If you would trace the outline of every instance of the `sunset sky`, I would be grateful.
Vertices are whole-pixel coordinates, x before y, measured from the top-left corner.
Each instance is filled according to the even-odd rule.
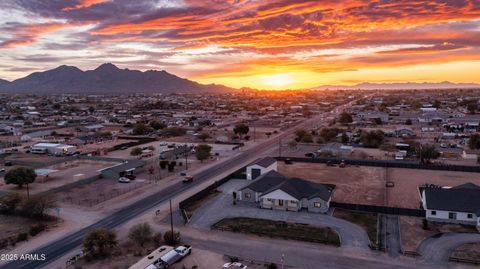
[[[401,1],[397,0],[370,0],[320,1],[280,0],[276,1],[214,0],[1,0],[0,5],[0,78],[10,80],[22,77],[34,71],[43,71],[63,64],[76,66],[84,70],[92,69],[105,62],[110,62],[122,68],[146,70],[163,69],[171,73],[203,83],[217,83],[235,87],[250,87],[266,89],[306,88],[326,84],[352,85],[363,82],[437,82],[441,81],[464,82],[480,82],[480,0]]]

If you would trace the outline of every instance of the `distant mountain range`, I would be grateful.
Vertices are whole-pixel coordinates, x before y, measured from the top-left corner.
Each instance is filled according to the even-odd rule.
[[[315,89],[330,89],[334,90],[349,89],[361,89],[370,90],[383,89],[387,90],[402,89],[438,89],[471,88],[475,88],[480,89],[480,84],[472,83],[455,83],[444,81],[445,82],[431,83],[426,83],[428,82],[420,83],[407,82],[405,83],[362,83],[351,86],[333,85],[324,85],[317,87],[312,88]]]
[[[83,71],[76,67],[63,65],[51,70],[43,72],[36,72],[22,78],[9,82],[4,80],[0,80],[0,92],[25,93],[51,94],[68,93],[82,93],[97,94],[120,93],[179,93],[208,92],[229,91],[234,89],[225,86],[212,84],[206,85],[176,76],[165,71],[159,71],[151,70],[143,72],[138,70],[121,69],[110,63],[106,63],[93,70]]]

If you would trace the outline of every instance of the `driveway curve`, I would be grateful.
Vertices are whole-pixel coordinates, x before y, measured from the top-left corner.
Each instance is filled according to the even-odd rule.
[[[195,211],[188,225],[200,228],[205,228],[210,229],[212,225],[225,218],[244,217],[281,221],[306,224],[319,226],[330,227],[338,233],[343,247],[353,247],[365,249],[369,249],[369,239],[367,234],[364,229],[357,225],[350,222],[327,215],[303,212],[296,212],[282,211],[262,209],[247,205],[232,205],[232,195],[220,194],[219,196],[209,201],[202,207]]]
[[[471,243],[480,243],[480,234],[472,233],[444,233],[429,237],[423,241],[417,248],[417,252],[422,255],[420,260],[425,263],[447,263],[454,249],[464,244]]]

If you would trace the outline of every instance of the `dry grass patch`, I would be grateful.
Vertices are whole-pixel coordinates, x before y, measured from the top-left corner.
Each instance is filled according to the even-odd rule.
[[[282,221],[275,221],[263,219],[245,218],[228,218],[220,221],[212,226],[214,228],[220,230],[253,234],[261,236],[266,236],[274,238],[279,238],[302,241],[332,245],[336,246],[340,246],[340,240],[338,234],[333,230],[331,228],[314,226],[296,223],[289,223]]]

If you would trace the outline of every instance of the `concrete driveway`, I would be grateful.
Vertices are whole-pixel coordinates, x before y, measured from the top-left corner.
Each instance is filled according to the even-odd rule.
[[[447,262],[454,249],[464,244],[469,243],[473,243],[480,242],[480,234],[472,233],[445,233],[443,234],[437,235],[430,237],[426,239],[421,243],[417,249],[417,252],[422,255],[420,260],[425,263],[438,263]]]
[[[202,207],[195,211],[189,224],[198,228],[210,229],[212,225],[225,218],[244,217],[282,221],[294,223],[298,223],[329,227],[333,229],[339,234],[342,246],[347,247],[353,247],[365,249],[369,249],[369,240],[366,232],[359,226],[344,220],[332,217],[327,215],[302,212],[294,212],[271,210],[263,209],[244,204],[232,205],[232,195],[223,193],[208,202]]]

